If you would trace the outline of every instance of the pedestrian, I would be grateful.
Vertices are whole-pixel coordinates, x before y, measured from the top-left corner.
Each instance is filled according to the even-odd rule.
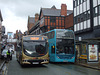
[[[76,47],[76,52],[75,61],[76,63],[77,59],[78,51]]]
[[[7,55],[7,59],[9,62],[10,58],[10,50],[8,48]]]

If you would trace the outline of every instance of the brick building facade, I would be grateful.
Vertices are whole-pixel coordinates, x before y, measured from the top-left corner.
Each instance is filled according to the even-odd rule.
[[[73,13],[69,14],[71,15],[66,16],[65,21],[65,29],[69,29],[74,30],[73,23]]]
[[[71,15],[73,11],[71,10],[67,10],[67,8],[66,4],[62,4],[61,7],[61,9],[57,9],[55,6],[53,6],[50,8],[41,8],[38,22],[36,23],[35,24],[31,30],[29,30],[30,32],[30,34],[37,34],[35,35],[39,34],[49,31],[53,29],[65,29],[66,28],[67,30],[67,26],[65,25],[69,25],[67,23],[69,22],[67,20],[68,18],[71,23],[73,22],[73,19],[69,17],[73,17]],[[66,21],[68,22],[65,22]]]
[[[28,25],[27,23],[28,32],[29,34],[29,30],[33,27],[35,22],[35,18],[33,17],[28,16]]]

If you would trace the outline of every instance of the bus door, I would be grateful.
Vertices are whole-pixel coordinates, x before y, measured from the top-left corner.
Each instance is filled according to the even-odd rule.
[[[54,61],[55,59],[55,45],[51,43],[50,48],[51,48],[50,52],[51,50],[50,55],[50,61]]]

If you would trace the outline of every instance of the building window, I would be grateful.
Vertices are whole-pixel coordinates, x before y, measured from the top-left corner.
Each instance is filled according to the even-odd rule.
[[[97,0],[93,0],[93,7],[97,6],[97,2],[99,2]]]
[[[87,17],[87,12],[84,12],[84,21],[86,21]]]
[[[76,31],[76,25],[74,25],[74,31]]]
[[[76,5],[79,5],[79,1],[81,0],[77,0],[77,2],[78,4]]]
[[[56,21],[56,17],[50,17],[50,22],[51,22],[55,23]]]
[[[84,18],[83,14],[80,15],[81,19],[81,23],[82,22],[84,21],[83,16]]]
[[[80,23],[80,14],[77,18],[77,22]]]
[[[83,13],[83,7],[81,3],[80,6],[80,13]]]
[[[76,2],[75,0],[73,5],[74,5],[75,8],[76,6]]]
[[[82,31],[83,29],[83,22],[80,23],[81,29]]]
[[[99,14],[100,16],[100,4],[98,7]]]
[[[74,23],[77,24],[77,17],[78,16],[74,17]]]
[[[90,19],[90,10],[88,10],[87,13],[87,20]]]
[[[87,0],[87,10],[91,9],[90,8],[90,0]]]
[[[100,24],[100,15],[99,17],[99,26]]]
[[[79,15],[79,10],[80,12],[79,7],[79,6],[77,6],[77,15]]]
[[[100,4],[100,0],[98,0],[98,6]]]
[[[74,8],[74,16],[76,16],[76,8]]]
[[[86,2],[84,2],[83,5],[83,12],[87,11],[86,10]]]
[[[80,5],[83,1],[83,0],[78,0],[80,1]]]
[[[90,28],[90,20],[87,20],[87,28]]]
[[[94,9],[94,17],[98,16],[98,11],[96,6]]]
[[[51,30],[55,29],[56,27],[55,26],[51,26],[50,29]]]

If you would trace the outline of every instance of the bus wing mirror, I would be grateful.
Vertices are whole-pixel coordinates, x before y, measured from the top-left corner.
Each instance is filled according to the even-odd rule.
[[[49,43],[47,42],[46,43],[46,44],[49,48]]]

